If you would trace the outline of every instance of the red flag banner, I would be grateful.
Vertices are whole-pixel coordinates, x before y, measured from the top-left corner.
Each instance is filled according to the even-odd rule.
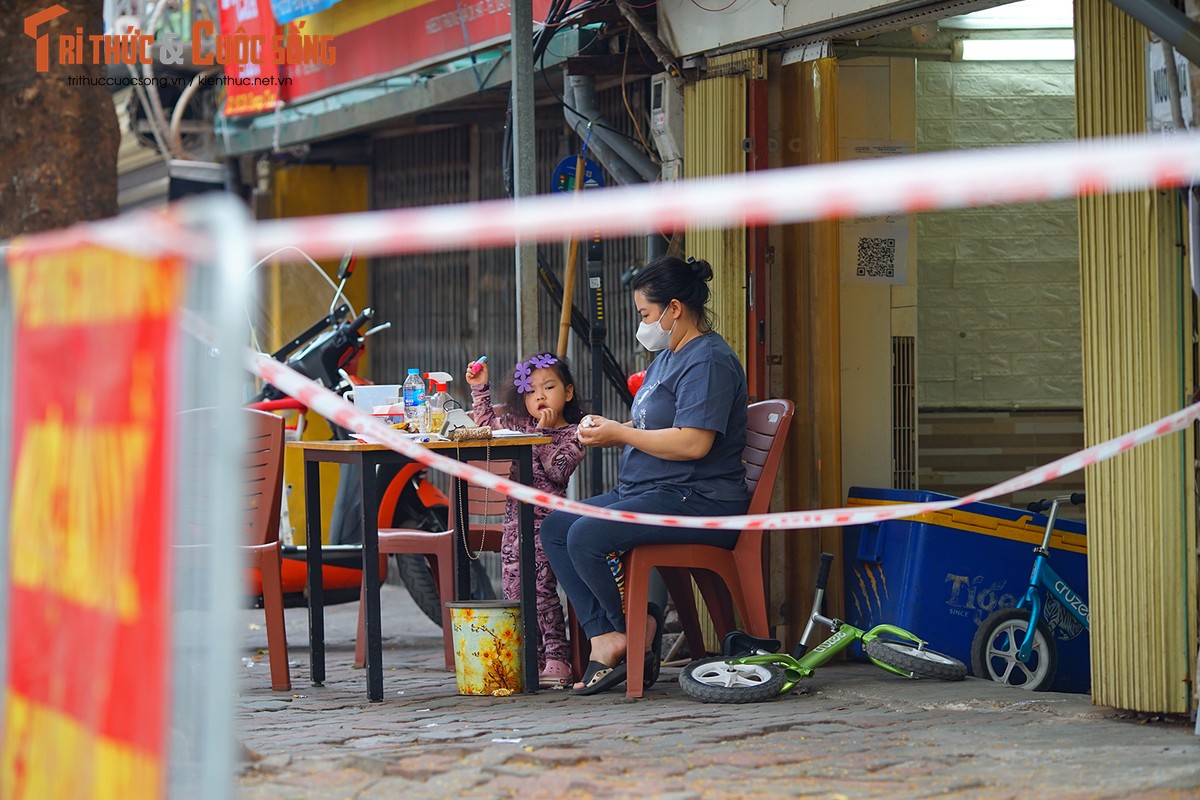
[[[160,797],[165,793],[169,658],[169,562],[174,495],[172,426],[177,370],[177,317],[184,289],[184,265],[175,259],[146,259],[92,245],[25,254],[18,243],[8,254],[14,328],[14,363],[9,544],[8,662],[0,745],[0,798]]]
[[[219,23],[224,42],[245,42],[245,51],[240,51],[233,45],[227,45],[229,51],[219,60],[224,66],[225,78],[225,101],[223,112],[226,116],[266,113],[273,110],[280,100],[279,57],[274,50],[277,31],[269,0],[249,0],[248,2],[220,3]]]

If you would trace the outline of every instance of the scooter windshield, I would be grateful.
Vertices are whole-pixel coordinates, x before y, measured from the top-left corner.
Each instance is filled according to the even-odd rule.
[[[285,247],[257,263],[250,269],[249,278],[253,282],[255,303],[246,309],[251,333],[250,346],[257,351],[272,354],[320,321],[339,305],[350,305],[349,318],[357,313],[344,295],[338,292],[338,284],[334,278],[336,266],[327,271],[297,247]]]

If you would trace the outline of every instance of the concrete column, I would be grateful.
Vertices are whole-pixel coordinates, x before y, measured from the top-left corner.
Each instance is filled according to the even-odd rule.
[[[512,58],[512,99],[513,195],[517,202],[536,193],[536,168],[534,94],[534,70],[532,48],[532,30],[533,24],[531,0],[517,0],[511,4]],[[538,349],[537,262],[536,244],[518,241],[515,250],[518,353],[521,357]]]

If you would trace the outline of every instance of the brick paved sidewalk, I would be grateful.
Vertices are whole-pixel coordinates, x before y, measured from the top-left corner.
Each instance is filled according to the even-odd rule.
[[[441,669],[440,629],[423,618],[401,588],[384,587],[385,700],[377,705],[366,702],[365,673],[351,668],[357,604],[330,607],[327,615],[328,679],[324,687],[309,686],[305,610],[287,611],[294,688],[290,695],[270,691],[265,659],[239,674],[238,734],[251,755],[237,779],[245,798],[525,798],[649,797],[688,798],[768,796],[897,797],[1200,797],[1200,740],[1183,721],[1147,722],[1091,705],[1088,696],[1022,692],[972,678],[960,683],[904,680],[862,663],[829,664],[793,693],[766,704],[708,705],[686,698],[676,683],[678,669],[664,669],[662,681],[641,700],[629,702],[620,691],[585,698],[551,691],[500,698],[458,696],[453,674]],[[259,611],[242,614],[247,655],[266,644]]]

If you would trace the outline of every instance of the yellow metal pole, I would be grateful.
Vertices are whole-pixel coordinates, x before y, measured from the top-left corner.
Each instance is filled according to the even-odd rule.
[[[572,238],[570,242],[565,266],[559,336],[557,350],[557,356],[561,358],[565,357],[568,343],[571,316],[578,246],[578,239]],[[574,192],[578,193],[582,190],[584,182],[584,156],[582,150],[576,160]]]

